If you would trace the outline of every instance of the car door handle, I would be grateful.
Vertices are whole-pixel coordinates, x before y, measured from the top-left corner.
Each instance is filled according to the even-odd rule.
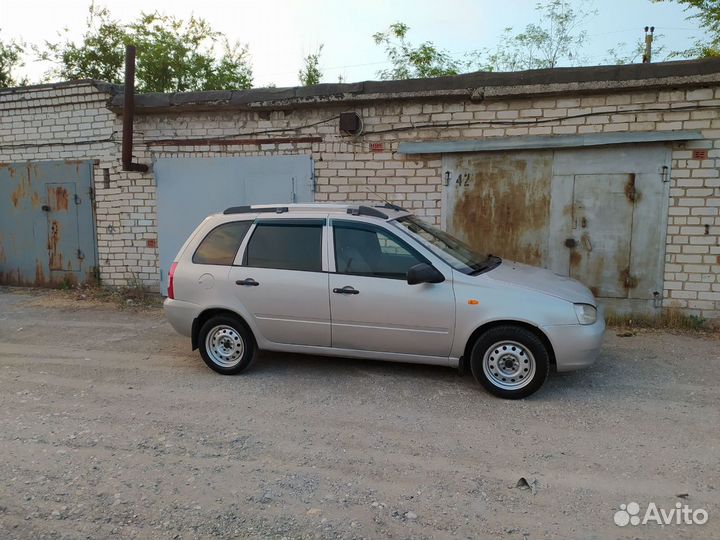
[[[249,278],[242,280],[238,280],[236,281],[236,285],[249,286],[258,286],[259,284],[260,283],[251,278]]]
[[[341,288],[335,288],[334,287],[333,292],[339,294],[359,294],[360,291],[359,291],[355,289],[351,286],[345,286]]]

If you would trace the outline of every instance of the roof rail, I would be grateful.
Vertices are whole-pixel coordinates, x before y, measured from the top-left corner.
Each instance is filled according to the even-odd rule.
[[[382,219],[387,219],[389,216],[373,207],[366,206],[360,206],[347,208],[347,213],[355,216],[362,215],[381,218]]]
[[[254,208],[248,205],[242,206],[230,207],[223,211],[224,215],[230,214],[253,213],[284,213],[288,212],[288,207],[266,207]]]

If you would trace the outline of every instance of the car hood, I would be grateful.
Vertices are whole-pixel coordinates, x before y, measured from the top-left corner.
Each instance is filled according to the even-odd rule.
[[[491,271],[482,275],[493,280],[511,284],[557,297],[575,303],[585,303],[596,306],[597,302],[588,288],[574,279],[556,274],[549,270],[531,266],[513,261],[503,260],[501,264]]]

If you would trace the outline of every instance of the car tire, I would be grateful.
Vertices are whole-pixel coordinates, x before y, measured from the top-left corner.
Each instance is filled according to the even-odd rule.
[[[249,367],[255,355],[255,344],[252,334],[238,318],[226,315],[220,315],[211,318],[202,325],[198,335],[198,343],[201,356],[208,367],[221,374],[230,375],[240,373]]]
[[[550,363],[548,350],[542,340],[529,329],[513,325],[503,325],[488,330],[477,339],[472,349],[470,361],[471,370],[476,380],[489,392],[499,397],[507,399],[522,399],[532,394],[540,388],[547,377]]]

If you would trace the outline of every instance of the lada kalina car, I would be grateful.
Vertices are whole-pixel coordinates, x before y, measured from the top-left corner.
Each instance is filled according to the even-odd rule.
[[[363,206],[316,204],[237,206],[205,218],[182,246],[168,274],[168,288],[163,310],[176,331],[188,337],[209,367],[222,374],[235,374],[246,370],[259,350],[290,352],[469,368],[476,380],[493,395],[512,399],[526,397],[540,388],[551,369],[566,371],[586,367],[596,359],[606,325],[590,290],[577,281],[546,270],[478,253],[456,238],[397,206]]]

